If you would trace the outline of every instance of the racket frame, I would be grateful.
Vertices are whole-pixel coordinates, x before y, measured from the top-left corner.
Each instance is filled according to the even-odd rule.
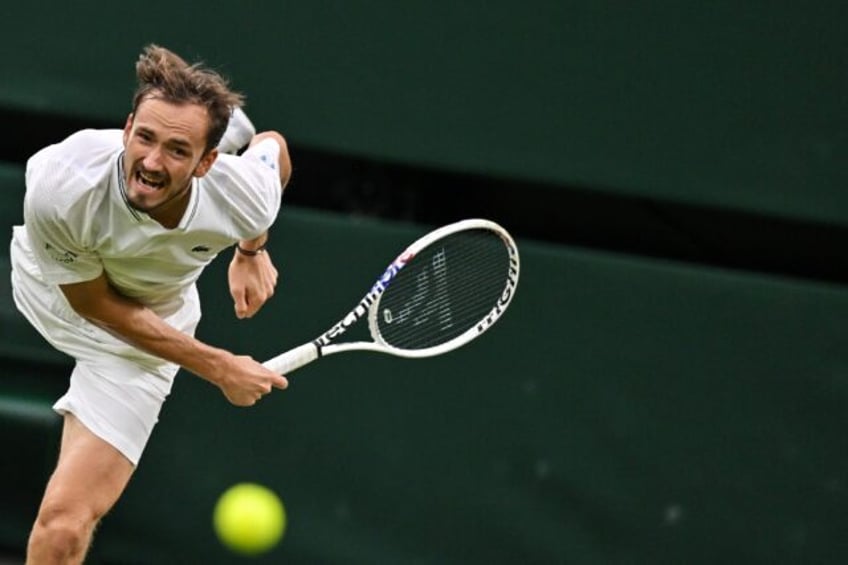
[[[434,356],[449,352],[471,341],[489,329],[504,313],[514,296],[520,272],[520,260],[517,247],[513,239],[505,229],[493,221],[475,218],[459,221],[433,230],[410,245],[389,265],[370,290],[350,312],[318,338],[266,361],[263,365],[276,372],[285,374],[303,366],[316,359],[327,355],[350,351],[369,351],[385,353],[407,358],[421,358]],[[426,348],[413,350],[394,347],[385,342],[380,335],[377,319],[381,297],[398,273],[422,250],[441,239],[455,233],[474,229],[486,229],[498,235],[508,251],[509,267],[504,289],[491,311],[476,324],[461,334],[444,343]],[[340,343],[332,343],[349,328],[367,316],[370,335],[374,341],[359,341]]]

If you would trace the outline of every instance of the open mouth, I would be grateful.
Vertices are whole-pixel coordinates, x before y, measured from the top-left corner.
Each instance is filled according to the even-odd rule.
[[[156,176],[150,175],[142,171],[136,170],[135,177],[136,181],[143,186],[155,190],[159,190],[165,187],[166,183],[164,179]]]

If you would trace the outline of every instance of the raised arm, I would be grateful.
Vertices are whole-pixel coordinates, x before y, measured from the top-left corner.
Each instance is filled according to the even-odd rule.
[[[266,248],[269,233],[265,232],[255,238],[239,241],[228,271],[229,288],[234,302],[235,313],[238,318],[250,318],[273,296],[278,278],[278,272],[274,265]],[[265,131],[254,136],[249,144],[251,148],[266,142],[262,150],[262,161],[278,171],[282,190],[287,186],[292,173],[292,166],[286,142],[282,135],[275,131]],[[269,144],[266,140],[271,140],[275,144]]]

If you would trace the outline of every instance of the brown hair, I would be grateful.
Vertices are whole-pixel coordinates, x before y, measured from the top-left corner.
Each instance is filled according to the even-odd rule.
[[[208,152],[217,146],[226,129],[233,109],[242,105],[245,97],[241,94],[230,90],[226,79],[216,72],[205,67],[200,63],[190,65],[179,56],[167,49],[151,43],[143,49],[136,66],[138,85],[133,98],[133,114],[137,111],[139,104],[148,97],[156,97],[175,104],[191,103],[205,106],[209,117],[209,126],[205,151]]]

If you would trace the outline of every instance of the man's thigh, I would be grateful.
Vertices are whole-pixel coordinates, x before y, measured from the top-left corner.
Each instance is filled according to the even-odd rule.
[[[120,451],[88,430],[73,414],[69,413],[64,416],[61,447],[57,466],[47,486],[42,508],[63,511],[80,512],[83,519],[98,519],[112,507],[120,496],[132,475],[135,467]]]

